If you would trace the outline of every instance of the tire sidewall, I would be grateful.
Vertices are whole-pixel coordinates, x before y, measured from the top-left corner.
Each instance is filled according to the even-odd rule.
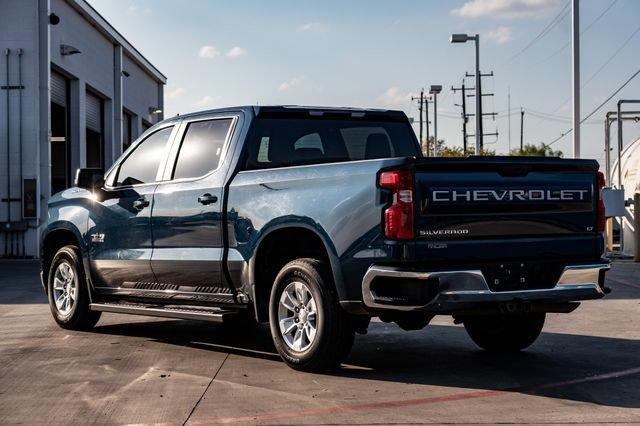
[[[327,322],[331,320],[327,314],[326,304],[328,300],[322,280],[317,271],[308,271],[307,265],[300,263],[286,265],[277,276],[271,294],[269,306],[269,319],[271,331],[276,348],[280,354],[291,365],[301,365],[308,361],[326,346],[326,340],[330,337],[326,331],[330,328]],[[295,351],[286,344],[281,334],[278,317],[278,306],[282,292],[293,281],[301,281],[308,287],[316,303],[317,329],[316,336],[310,347],[303,351]]]
[[[59,250],[54,257],[50,267],[47,282],[48,298],[51,312],[56,322],[60,324],[67,324],[72,323],[77,319],[79,309],[85,298],[84,277],[84,273],[75,248],[70,246],[66,246]],[[58,267],[62,263],[67,263],[71,266],[76,277],[76,299],[69,313],[65,315],[60,313],[57,308],[54,298],[53,283],[56,271]]]

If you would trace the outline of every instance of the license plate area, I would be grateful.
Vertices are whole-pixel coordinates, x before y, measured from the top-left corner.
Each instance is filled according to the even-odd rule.
[[[502,262],[481,268],[491,291],[510,291],[553,288],[557,282],[565,265],[555,263],[507,262]]]

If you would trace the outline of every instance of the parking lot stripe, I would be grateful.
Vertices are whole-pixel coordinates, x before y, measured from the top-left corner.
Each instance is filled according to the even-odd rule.
[[[499,390],[485,390],[455,393],[439,396],[404,400],[384,401],[343,406],[323,407],[287,412],[264,413],[251,416],[227,417],[220,417],[197,421],[194,423],[229,423],[248,422],[280,420],[289,418],[325,415],[345,414],[372,410],[376,410],[455,401],[508,395],[520,392],[529,392],[534,393],[540,390],[564,387],[579,384],[611,379],[615,379],[640,373],[640,367],[628,369],[570,380],[535,385],[510,388]]]

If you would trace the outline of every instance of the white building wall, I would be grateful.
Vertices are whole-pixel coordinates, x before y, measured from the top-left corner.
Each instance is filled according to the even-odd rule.
[[[22,49],[22,84],[26,87],[22,91],[22,113],[20,117],[19,90],[9,90],[9,122],[7,122],[7,90],[0,90],[0,199],[7,200],[7,175],[10,168],[11,180],[11,198],[21,198],[22,184],[20,173],[20,149],[22,145],[22,163],[23,177],[37,178],[40,171],[38,144],[39,133],[38,70],[38,0],[2,0],[2,10],[0,14],[0,86],[7,86],[6,61],[9,60],[9,85],[18,85],[19,76],[18,67],[18,49]],[[0,205],[0,223],[20,221],[22,217],[22,204],[17,201],[11,202],[11,218],[8,217],[9,209],[5,200]],[[10,155],[10,165],[7,167],[7,126],[9,127]],[[27,246],[35,246],[35,232],[31,231],[27,238]],[[5,234],[0,233],[0,257],[4,254]],[[6,56],[6,49],[10,49],[9,56]],[[20,144],[20,131],[22,143]]]
[[[125,54],[123,57],[123,70],[130,75],[123,78],[123,106],[128,110],[135,113],[138,124],[133,126],[141,131],[142,127],[140,121],[143,119],[150,123],[155,124],[158,120],[158,114],[149,114],[149,108],[161,106],[158,97],[158,83],[150,78],[129,56]],[[135,139],[140,133],[134,133],[133,138]]]
[[[140,58],[140,53],[131,54],[115,40],[128,44],[119,34],[114,38],[112,29],[98,28],[89,21],[94,12],[81,0],[0,0],[0,85],[6,85],[5,49],[10,49],[10,85],[18,85],[17,49],[22,49],[22,77],[25,88],[22,92],[22,116],[21,125],[18,115],[18,91],[10,90],[10,118],[7,124],[6,91],[0,89],[0,199],[7,199],[7,125],[10,131],[11,149],[11,198],[21,198],[22,180],[20,176],[20,146],[23,153],[23,178],[37,178],[40,190],[40,219],[29,224],[31,228],[26,235],[26,256],[38,257],[38,228],[46,219],[46,205],[49,197],[50,177],[49,73],[52,68],[70,79],[70,114],[71,164],[73,169],[86,165],[85,134],[85,95],[88,88],[104,99],[105,159],[107,168],[120,154],[122,136],[119,119],[123,107],[137,116],[139,130],[141,118],[154,124],[161,116],[149,114],[149,107],[163,107],[163,83],[158,81],[158,71],[149,72],[131,58]],[[20,221],[22,217],[22,206],[20,202],[12,202],[10,219],[6,202],[0,202],[0,223]],[[61,56],[60,44],[70,45],[80,50],[80,54]],[[58,25],[50,25],[47,19],[51,11],[61,19]],[[4,234],[0,231],[0,257],[4,256]],[[120,71],[120,64],[129,75],[125,78]],[[22,144],[18,142],[19,128],[22,128]],[[148,65],[145,58],[137,60]],[[107,25],[100,16],[101,25]],[[123,96],[116,96],[120,89]],[[121,54],[121,62],[115,56]]]
[[[51,62],[76,78],[80,79],[94,90],[103,95],[112,94],[114,85],[112,72],[113,64],[113,44],[94,27],[90,26],[85,19],[64,0],[51,0],[51,11],[60,17],[60,24],[51,27],[50,49],[51,55]],[[61,44],[71,45],[79,49],[82,53],[73,55],[61,56],[60,49]]]

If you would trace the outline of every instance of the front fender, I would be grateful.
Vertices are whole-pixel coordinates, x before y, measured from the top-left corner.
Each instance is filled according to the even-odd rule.
[[[90,279],[90,273],[88,261],[90,238],[88,235],[88,226],[89,214],[94,202],[92,194],[88,191],[76,188],[71,188],[52,197],[48,206],[47,217],[47,221],[40,233],[40,253],[44,269],[46,260],[46,251],[50,244],[49,238],[56,238],[55,234],[60,232],[60,238],[64,235],[68,236],[72,235],[80,250],[86,277]]]

